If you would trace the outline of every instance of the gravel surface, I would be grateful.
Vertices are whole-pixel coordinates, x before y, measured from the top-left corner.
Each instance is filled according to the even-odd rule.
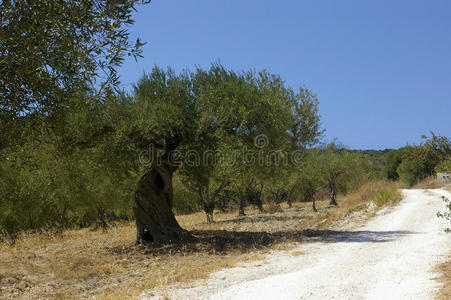
[[[451,199],[451,193],[440,189],[428,190],[403,190],[403,200],[396,207],[379,211],[378,215],[362,226],[349,230],[336,231],[326,236],[308,241],[289,251],[275,251],[268,254],[264,260],[244,263],[236,267],[213,273],[208,279],[189,284],[182,283],[146,292],[140,296],[144,299],[343,299],[432,299],[435,291],[441,285],[432,279],[438,275],[431,272],[435,265],[444,262],[451,248],[451,234],[444,233],[444,228],[448,225],[448,221],[437,218],[436,213],[445,207],[441,195]]]

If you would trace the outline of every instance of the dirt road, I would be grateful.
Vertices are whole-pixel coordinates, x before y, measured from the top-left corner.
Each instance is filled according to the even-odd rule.
[[[216,272],[207,279],[190,285],[179,284],[156,291],[145,292],[142,297],[151,299],[167,297],[171,299],[426,299],[433,298],[434,290],[440,286],[433,279],[436,275],[431,270],[435,265],[444,261],[451,248],[451,234],[444,233],[444,228],[448,225],[445,220],[437,218],[436,212],[445,208],[441,196],[451,197],[451,192],[436,190],[403,190],[403,199],[397,207],[382,211],[363,226],[353,230],[337,232],[319,240],[300,245],[297,249],[289,251],[273,252],[262,261],[245,263],[237,267]]]

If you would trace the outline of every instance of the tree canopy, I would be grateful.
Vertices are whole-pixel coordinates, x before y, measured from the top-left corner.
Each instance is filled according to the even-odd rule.
[[[126,55],[137,57],[141,56],[141,48],[144,44],[138,39],[133,44],[129,40],[129,34],[126,26],[133,23],[132,13],[138,3],[147,3],[151,1],[123,0],[106,1],[102,0],[87,1],[71,0],[13,1],[15,0],[2,1],[0,38],[0,107],[2,114],[17,116],[37,112],[48,113],[66,107],[75,94],[90,92],[102,93],[107,88],[117,87],[120,82],[116,69],[122,62]]]

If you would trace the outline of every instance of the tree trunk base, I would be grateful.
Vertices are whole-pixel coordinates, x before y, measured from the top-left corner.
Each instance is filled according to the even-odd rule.
[[[212,212],[206,212],[206,215],[207,223],[214,223],[213,214]]]
[[[173,198],[172,181],[173,168],[168,163],[161,166],[152,166],[148,171],[141,179],[138,185],[138,188],[135,194],[133,209],[135,217],[137,230],[137,244],[150,244],[159,245],[180,240],[186,232],[179,225],[172,211],[172,202]]]

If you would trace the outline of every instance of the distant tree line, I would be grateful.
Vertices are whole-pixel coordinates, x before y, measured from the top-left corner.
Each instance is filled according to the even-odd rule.
[[[387,178],[394,181],[399,180],[409,187],[429,176],[434,176],[438,172],[451,172],[451,141],[448,137],[437,135],[432,132],[430,136],[422,136],[423,140],[420,144],[414,145],[408,145],[397,150],[393,150],[387,153],[384,170]]]

